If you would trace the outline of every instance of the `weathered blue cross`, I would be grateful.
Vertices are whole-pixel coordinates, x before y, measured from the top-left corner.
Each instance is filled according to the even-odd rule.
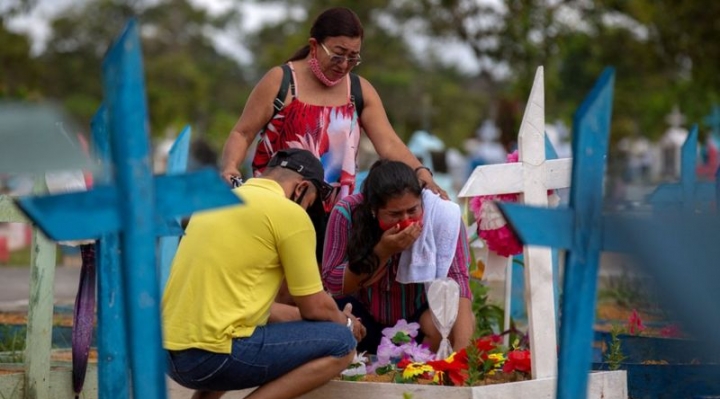
[[[119,398],[128,398],[127,373],[128,367],[127,322],[125,316],[125,297],[122,285],[122,275],[120,261],[120,238],[118,232],[107,232],[99,237],[96,243],[96,257],[98,308],[98,374],[99,397],[104,398],[114,395]],[[91,129],[95,153],[100,160],[102,168],[95,178],[95,183],[102,185],[111,184],[113,175],[107,109],[102,105],[91,120]]]
[[[704,121],[707,126],[711,128],[711,132],[712,138],[716,145],[720,146],[720,106],[716,105],[713,105],[711,113],[704,118]]]
[[[608,145],[612,107],[614,71],[611,67],[603,72],[595,86],[575,114],[573,126],[573,170],[568,208],[557,209],[541,208],[501,203],[500,207],[507,219],[516,230],[525,245],[537,245],[568,249],[564,278],[562,308],[557,397],[563,399],[576,399],[585,397],[592,354],[592,329],[595,306],[600,250],[612,244],[602,239],[607,236],[602,230],[610,224],[603,221],[602,206],[603,183]]]
[[[170,149],[167,160],[166,170],[166,174],[171,175],[177,175],[186,172],[188,160],[189,149],[192,132],[190,126],[186,126],[180,133]],[[160,290],[163,291],[169,275],[171,264],[178,247],[180,238],[179,235],[162,236],[159,240],[159,276]],[[178,217],[175,221],[179,226],[180,221]]]
[[[165,222],[201,209],[238,204],[239,200],[221,179],[215,170],[209,169],[183,175],[153,177],[150,166],[147,108],[145,95],[141,48],[136,20],[131,20],[117,40],[111,46],[103,62],[102,69],[107,120],[114,171],[115,183],[98,184],[88,192],[18,199],[18,205],[53,240],[65,240],[102,237],[100,242],[108,245],[107,238],[119,232],[119,253],[104,253],[100,256],[120,257],[119,274],[106,274],[107,278],[118,278],[124,295],[125,315],[128,322],[128,340],[133,398],[166,398],[165,373],[165,357],[162,349],[159,300],[159,286],[155,252],[155,236],[168,228]],[[102,336],[118,326],[107,323],[113,318],[123,319],[120,306],[101,313],[101,340],[108,339]],[[96,129],[102,129],[104,113],[100,111],[93,122]],[[118,397],[118,391],[101,392],[101,397]],[[118,298],[104,298],[101,292],[100,301],[112,301]],[[116,371],[124,377],[128,370],[124,368]],[[107,352],[100,356],[100,363],[106,361]],[[100,278],[100,288],[107,282]]]
[[[698,211],[706,211],[708,208],[707,204],[717,201],[716,195],[717,183],[705,182],[698,182],[696,173],[697,157],[698,125],[693,125],[681,149],[681,158],[680,181],[676,183],[670,183],[659,185],[651,195],[649,200],[657,210],[681,210],[687,213],[692,213]],[[716,174],[716,180],[720,175]]]

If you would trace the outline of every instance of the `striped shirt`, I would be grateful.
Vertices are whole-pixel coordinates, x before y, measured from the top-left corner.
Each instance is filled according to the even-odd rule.
[[[400,284],[395,279],[398,268],[400,252],[389,259],[386,275],[367,288],[360,288],[354,295],[375,318],[377,322],[390,326],[394,325],[398,320],[411,318],[427,301],[423,284]],[[330,294],[336,297],[345,296],[342,292],[344,275],[348,263],[347,249],[352,223],[352,211],[362,202],[362,194],[356,194],[345,197],[336,204],[330,215],[326,233],[322,270],[322,277],[325,288]],[[470,261],[468,244],[464,225],[461,222],[461,228],[454,258],[447,276],[456,281],[460,288],[460,297],[472,299],[469,283],[468,270]]]

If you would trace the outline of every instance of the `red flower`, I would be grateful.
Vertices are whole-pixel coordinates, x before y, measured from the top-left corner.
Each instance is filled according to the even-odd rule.
[[[397,368],[402,370],[406,368],[408,365],[412,363],[411,359],[407,358],[409,357],[404,357],[402,360],[397,363]]]
[[[529,374],[531,370],[531,356],[529,350],[513,350],[507,354],[507,359],[503,366],[503,372],[510,373],[516,371]]]
[[[661,337],[668,338],[679,338],[683,337],[683,334],[679,326],[675,324],[671,324],[662,328],[659,333]]]
[[[484,337],[476,340],[475,345],[477,349],[481,352],[489,352],[494,349],[495,349],[496,346],[494,341],[492,337]]]
[[[635,335],[639,335],[645,328],[640,317],[635,309],[634,309],[628,321],[628,329],[629,333]]]
[[[444,373],[449,379],[454,386],[463,386],[468,377],[468,372],[467,355],[464,348],[459,351],[452,357],[452,361],[447,361],[447,359],[441,360],[428,361],[427,364],[431,366],[435,371]]]

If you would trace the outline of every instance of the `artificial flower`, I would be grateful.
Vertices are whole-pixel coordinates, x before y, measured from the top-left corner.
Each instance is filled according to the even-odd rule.
[[[366,352],[355,353],[353,360],[346,370],[341,373],[342,377],[350,379],[358,378],[367,374],[368,374],[366,363],[368,362],[368,358],[365,356]]]
[[[516,371],[524,373],[529,374],[531,370],[531,356],[529,350],[514,350],[507,353],[507,358],[503,366],[502,370],[506,373],[510,373]]]
[[[397,363],[397,368],[402,370],[403,369],[404,369],[413,362],[411,360],[407,358],[404,358]]]
[[[481,260],[477,260],[476,264],[476,268],[470,272],[470,277],[471,277],[478,280],[482,280],[484,275],[485,267],[485,263]]]
[[[402,377],[407,380],[413,379],[427,373],[434,372],[433,367],[425,363],[412,362],[407,364],[403,369]]]
[[[633,335],[639,335],[645,328],[639,315],[636,309],[634,309],[628,321],[628,332]]]
[[[390,340],[394,340],[398,334],[406,335],[412,338],[417,337],[420,326],[417,322],[407,323],[405,319],[400,319],[394,327],[389,327],[382,330],[383,336],[389,338]]]
[[[445,359],[434,360],[434,354],[424,345],[420,345],[412,339],[408,342],[395,342],[390,338],[403,334],[409,336],[413,327],[408,328],[409,324],[402,320],[397,327],[385,329],[377,353],[377,361],[366,368],[368,373],[383,374],[392,371],[397,371],[396,377],[405,380],[413,381],[420,377],[426,379],[431,379],[434,384],[461,386],[481,381],[484,376],[502,372],[507,373],[517,372],[529,374],[531,368],[530,351],[515,349],[505,355],[506,348],[501,345],[502,339],[500,335],[490,335],[476,339],[470,344],[471,356],[468,356],[467,347],[453,353]]]
[[[478,236],[484,240],[489,249],[501,256],[507,257],[519,254],[522,252],[523,247],[495,204],[495,202],[505,202],[514,203],[519,201],[520,196],[517,192],[508,194],[488,195],[473,197],[470,201],[470,207],[474,215],[477,222]],[[559,203],[559,198],[553,190],[548,190],[548,205],[552,207]],[[518,162],[519,156],[517,149],[506,156],[507,163]]]
[[[467,357],[463,348],[461,351],[451,354],[448,358],[441,360],[428,361],[427,363],[436,370],[436,374],[439,374],[440,383],[445,382],[445,375],[449,379],[451,384],[457,386],[463,386],[468,377],[468,372]]]
[[[383,367],[390,364],[393,358],[400,358],[403,353],[403,347],[397,345],[393,343],[390,339],[386,337],[382,337],[380,345],[378,346],[376,355],[377,357],[377,367]]]
[[[661,329],[659,332],[660,336],[666,338],[681,338],[683,337],[683,333],[680,328],[677,324],[669,324]]]
[[[504,355],[501,353],[493,353],[488,355],[488,359],[493,361],[495,363],[495,367],[497,368],[501,366],[506,359]]]
[[[435,358],[435,354],[430,350],[428,345],[422,344],[418,344],[414,341],[404,344],[400,347],[403,351],[403,355],[410,358],[415,362],[425,362],[429,360],[433,360]]]

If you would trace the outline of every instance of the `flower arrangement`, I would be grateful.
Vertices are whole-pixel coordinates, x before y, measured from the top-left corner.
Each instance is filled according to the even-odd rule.
[[[529,350],[520,347],[518,339],[509,350],[501,344],[501,335],[492,335],[475,339],[468,347],[455,352],[445,359],[437,359],[427,346],[419,344],[415,341],[419,328],[419,323],[408,323],[404,320],[400,320],[395,327],[384,329],[380,346],[378,347],[376,360],[369,365],[363,378],[350,378],[343,375],[343,379],[362,380],[378,380],[372,376],[386,376],[385,381],[400,383],[416,383],[455,386],[472,386],[493,383],[519,381],[531,378],[531,359]],[[351,369],[359,368],[353,363]]]
[[[514,233],[510,228],[495,203],[496,202],[508,202],[513,203],[519,201],[520,194],[516,193],[510,193],[508,194],[487,195],[474,197],[470,199],[470,207],[477,223],[478,236],[484,240],[489,249],[501,256],[508,257],[522,253],[523,247]],[[559,197],[555,194],[553,190],[548,190],[548,198],[549,206],[556,206],[559,202]],[[506,159],[508,163],[519,161],[518,151],[516,150],[509,154]]]

